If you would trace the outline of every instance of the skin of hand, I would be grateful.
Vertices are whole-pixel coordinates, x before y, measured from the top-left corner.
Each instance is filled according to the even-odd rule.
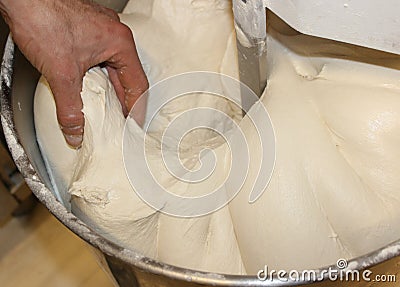
[[[84,128],[84,117],[82,113],[83,104],[80,95],[83,77],[87,70],[97,65],[105,66],[122,106],[125,117],[139,98],[148,88],[148,82],[137,54],[132,33],[128,27],[121,23],[117,14],[113,11],[87,0],[0,0],[0,10],[12,33],[13,39],[21,51],[26,57],[44,76],[48,81],[55,98],[58,121],[67,142],[71,147],[78,148],[82,143]],[[139,107],[135,106],[133,116],[139,125],[143,124],[146,106],[145,100],[140,99]]]

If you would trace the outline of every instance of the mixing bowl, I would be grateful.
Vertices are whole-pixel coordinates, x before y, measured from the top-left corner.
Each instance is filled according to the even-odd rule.
[[[67,227],[93,247],[101,264],[110,275],[116,286],[166,286],[171,287],[188,286],[289,286],[305,284],[313,284],[313,286],[337,286],[336,282],[329,281],[324,275],[325,281],[317,282],[304,279],[293,281],[288,278],[284,279],[270,278],[264,281],[259,280],[256,275],[250,276],[237,276],[202,272],[173,266],[148,258],[133,250],[128,250],[111,242],[98,234],[78,218],[71,213],[57,200],[53,193],[49,176],[36,140],[33,112],[33,101],[34,93],[39,74],[16,49],[11,38],[6,42],[1,70],[1,90],[0,94],[1,114],[1,119],[7,143],[15,162],[29,186],[38,199]],[[351,259],[347,263],[350,270],[370,270],[375,274],[397,274],[400,264],[400,239],[380,249],[358,258]],[[113,8],[120,11],[127,1],[103,1],[103,4],[109,4]],[[342,282],[340,286],[365,286],[367,282]],[[320,277],[324,269],[337,269],[337,265],[323,267],[315,271]]]

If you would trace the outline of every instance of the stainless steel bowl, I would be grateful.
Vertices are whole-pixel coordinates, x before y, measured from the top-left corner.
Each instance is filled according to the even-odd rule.
[[[6,45],[1,68],[1,89],[0,93],[1,119],[7,143],[16,164],[35,195],[63,224],[97,250],[98,258],[113,277],[119,286],[164,286],[168,287],[191,286],[289,286],[305,284],[315,284],[312,286],[337,286],[337,282],[332,282],[325,280],[321,282],[293,281],[289,279],[285,282],[273,278],[266,281],[259,281],[256,276],[237,276],[208,273],[176,267],[148,258],[133,250],[126,249],[111,242],[98,234],[67,210],[55,197],[52,191],[49,177],[45,167],[43,159],[36,140],[33,112],[33,98],[39,74],[15,48],[11,38],[9,38]],[[359,258],[352,259],[348,263],[353,270],[369,269],[375,274],[395,274],[399,272],[400,260],[400,240]],[[365,282],[342,282],[340,286],[366,286]],[[113,8],[121,9],[127,1],[104,1],[113,3]],[[330,266],[315,270],[320,276]],[[336,265],[330,267],[335,269]]]

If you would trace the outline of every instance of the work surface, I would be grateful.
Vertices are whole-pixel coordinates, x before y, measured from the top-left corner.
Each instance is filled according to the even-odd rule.
[[[83,286],[87,287],[96,286],[108,287],[109,286],[114,286],[96,262],[90,250],[85,243],[56,220],[42,205],[38,205],[32,213],[26,217],[14,218],[5,225],[0,227],[0,286],[5,287],[33,287],[37,286],[44,287],[50,286],[55,287],[76,287]]]

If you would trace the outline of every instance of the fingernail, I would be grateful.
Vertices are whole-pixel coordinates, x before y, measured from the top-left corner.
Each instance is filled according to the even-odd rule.
[[[81,146],[83,139],[83,135],[70,135],[64,134],[65,139],[68,144],[75,149],[79,149]]]

